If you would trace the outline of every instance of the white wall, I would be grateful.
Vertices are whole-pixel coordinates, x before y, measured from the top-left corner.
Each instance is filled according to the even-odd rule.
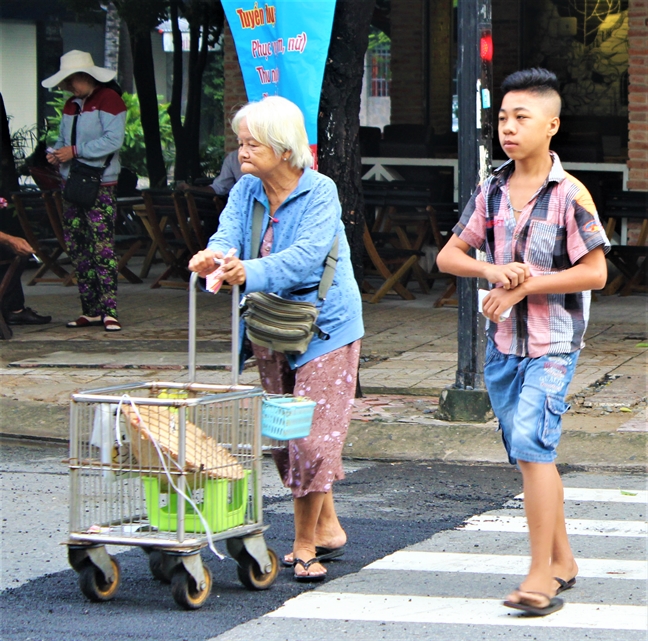
[[[37,81],[36,40],[36,25],[32,23],[0,20],[0,91],[3,97],[7,113],[10,117],[10,129],[12,133],[23,127],[30,127],[37,124]]]

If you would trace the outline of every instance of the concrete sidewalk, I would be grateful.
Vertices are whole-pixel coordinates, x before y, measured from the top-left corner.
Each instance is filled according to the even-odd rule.
[[[0,434],[36,438],[66,439],[70,392],[140,381],[187,381],[187,292],[182,289],[149,289],[151,279],[139,286],[120,282],[119,309],[124,330],[116,335],[97,328],[70,330],[64,324],[79,314],[77,287],[41,284],[25,288],[27,304],[40,312],[54,315],[51,325],[14,328],[14,339],[0,342],[1,397]],[[434,418],[440,392],[454,381],[457,362],[457,309],[450,308],[434,309],[433,303],[440,291],[425,296],[414,289],[416,301],[405,301],[389,296],[376,305],[364,305],[366,336],[363,342],[360,376],[364,399],[358,399],[346,448],[347,455],[364,458],[411,459],[504,463],[505,459],[495,422],[480,424],[447,423]],[[648,348],[645,295],[627,297],[600,297],[593,304],[587,343],[570,390],[572,411],[565,416],[560,462],[576,465],[636,468],[646,465],[646,355]],[[198,381],[208,383],[228,383],[231,300],[228,294],[198,296]],[[245,369],[240,382],[258,384],[256,368]]]

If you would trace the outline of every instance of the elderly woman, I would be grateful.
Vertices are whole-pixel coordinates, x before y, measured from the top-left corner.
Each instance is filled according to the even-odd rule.
[[[341,555],[347,538],[336,515],[332,491],[334,481],[344,478],[341,455],[348,428],[355,392],[361,338],[364,334],[360,294],[354,279],[336,186],[330,179],[310,169],[312,158],[301,112],[292,102],[279,97],[270,97],[247,105],[234,116],[232,126],[238,137],[242,177],[232,190],[220,218],[219,229],[210,240],[207,249],[195,255],[188,266],[204,277],[216,269],[215,259],[223,258],[232,247],[238,255],[223,266],[225,282],[242,287],[243,291],[274,293],[284,298],[319,303],[317,289],[323,273],[325,260],[337,236],[339,240],[339,254],[333,282],[321,307],[317,324],[330,337],[327,341],[315,335],[304,355],[290,356],[253,345],[262,383],[267,392],[305,396],[317,402],[310,437],[288,441],[288,447],[274,451],[274,459],[283,482],[293,493],[295,533],[292,552],[284,557],[284,564],[293,565],[295,580],[316,581],[325,579],[326,569],[320,562]],[[258,201],[264,208],[260,247],[251,248],[253,211]]]
[[[114,250],[114,234],[116,211],[115,191],[120,170],[119,152],[125,137],[126,107],[113,81],[116,71],[95,66],[89,53],[73,50],[62,56],[60,71],[41,82],[43,86],[49,88],[58,87],[73,94],[64,105],[58,138],[52,149],[48,149],[47,161],[59,168],[64,182],[69,174],[72,160],[77,159],[87,165],[103,169],[100,188],[94,205],[85,209],[66,201],[63,219],[64,235],[69,254],[75,269],[83,315],[67,323],[68,328],[82,328],[97,325],[110,332],[122,330],[117,315],[117,262]]]

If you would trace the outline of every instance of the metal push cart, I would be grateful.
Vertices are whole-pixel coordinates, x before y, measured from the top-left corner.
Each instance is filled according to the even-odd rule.
[[[119,588],[121,571],[117,559],[107,553],[105,545],[139,546],[147,553],[152,576],[170,584],[174,600],[185,609],[199,609],[208,598],[212,584],[211,573],[201,560],[200,551],[215,541],[226,540],[227,550],[237,563],[238,578],[246,588],[261,590],[270,587],[278,576],[277,554],[265,546],[261,481],[261,409],[263,393],[260,387],[238,385],[238,287],[232,293],[232,384],[228,386],[196,384],[196,273],[190,280],[189,307],[189,383],[152,382],[99,389],[73,394],[71,404],[69,469],[70,473],[70,523],[68,545],[69,562],[79,575],[81,592],[92,601],[112,600]]]

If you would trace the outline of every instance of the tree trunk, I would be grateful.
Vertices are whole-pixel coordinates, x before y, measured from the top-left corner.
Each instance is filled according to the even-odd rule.
[[[133,54],[133,72],[140,106],[141,122],[144,136],[146,151],[146,163],[151,187],[165,187],[167,182],[166,169],[162,152],[154,69],[151,41],[149,32],[131,30],[131,46]]]
[[[10,134],[9,123],[2,95],[0,92],[0,196],[9,201],[11,192],[19,190],[19,182],[14,160]]]
[[[107,4],[107,8],[104,39],[105,43],[104,52],[104,67],[117,71],[119,64],[120,24],[121,26],[121,20],[114,4],[111,2]]]
[[[183,132],[183,127],[181,113],[183,74],[183,56],[182,37],[179,26],[178,0],[172,0],[170,6],[170,15],[174,48],[173,55],[173,80],[171,101],[167,110],[170,119],[175,146],[174,177],[175,181],[185,181],[187,177],[187,142]]]
[[[359,145],[359,117],[365,53],[367,49],[369,29],[376,0],[338,0],[336,5],[331,40],[325,69],[318,120],[318,155],[319,171],[333,179],[337,185],[342,209],[342,217],[351,249],[351,257],[356,280],[360,284],[363,278],[363,259],[364,203],[361,182],[361,161]]]
[[[207,15],[205,13],[202,26],[195,30],[191,27],[191,50],[190,58],[189,75],[187,109],[185,120],[185,135],[188,142],[188,149],[189,171],[192,180],[200,175],[200,128],[202,93],[202,79],[207,62],[208,40],[208,32],[209,24]],[[202,32],[202,41],[199,40]],[[200,49],[197,47],[200,41]]]

